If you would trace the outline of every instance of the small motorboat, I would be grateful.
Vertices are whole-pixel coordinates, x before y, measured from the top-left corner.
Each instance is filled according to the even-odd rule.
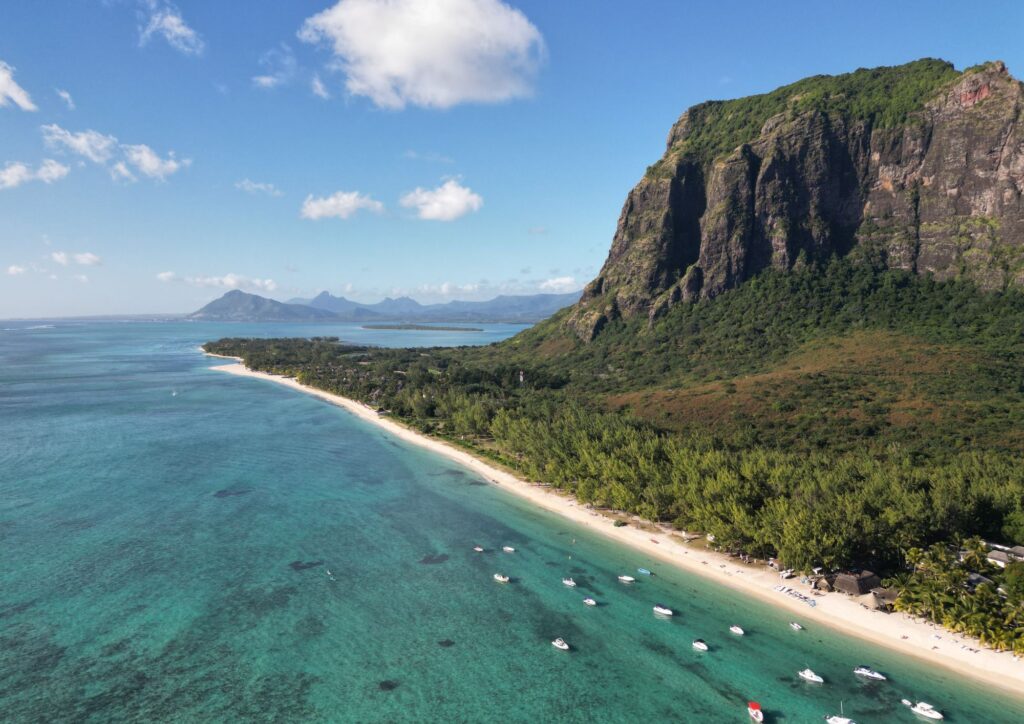
[[[637,572],[643,575],[647,576],[651,576],[652,572],[648,569],[642,567],[637,569]]]
[[[729,629],[733,634],[743,636],[741,635],[745,635],[745,631],[740,627],[736,625],[732,625]]]
[[[790,622],[789,625],[793,630],[798,631],[803,630],[804,627],[799,623],[794,621],[795,622]]]
[[[906,706],[910,707],[911,712],[923,717],[934,720],[940,720],[944,719],[944,715],[930,704],[925,702],[918,702],[914,704],[903,698],[902,703]]]
[[[618,575],[618,580],[623,583],[629,584],[635,582],[636,579],[634,577],[627,575]]]
[[[709,648],[705,641],[701,639],[697,639],[692,642],[692,647],[697,650],[707,652]]]
[[[758,702],[750,701],[747,706],[748,714],[753,721],[758,722],[764,722],[764,714],[759,703]]]
[[[503,546],[502,550],[507,553],[514,553],[516,549],[514,547],[510,546]]]
[[[587,598],[583,599],[583,603],[588,606],[594,607],[597,606],[597,601],[592,598]]]
[[[809,668],[806,668],[797,673],[801,678],[809,682],[821,684],[824,683],[824,679]]]
[[[484,548],[480,546],[474,546],[473,549],[476,552],[484,552]]]
[[[562,583],[566,586],[571,588],[577,586],[576,582],[570,577],[562,579]]]
[[[496,582],[503,583],[508,583],[510,580],[509,576],[498,573],[494,573],[493,577]]]
[[[560,650],[567,651],[570,649],[569,644],[559,637],[551,642],[554,647]]]
[[[883,681],[887,680],[886,676],[864,665],[859,665],[854,670],[855,674],[872,680]]]
[[[674,616],[674,611],[666,606],[660,604],[656,604],[653,608],[654,613],[658,615],[665,616]]]

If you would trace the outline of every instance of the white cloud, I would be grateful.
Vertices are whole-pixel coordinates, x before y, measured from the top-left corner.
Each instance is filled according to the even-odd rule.
[[[22,162],[9,162],[0,172],[0,190],[14,188],[30,181],[38,180],[50,184],[65,177],[70,172],[70,168],[51,159],[45,159],[35,171]]]
[[[461,185],[455,179],[450,179],[441,186],[430,190],[419,187],[403,196],[400,201],[401,205],[408,208],[416,208],[419,219],[446,221],[450,221],[480,209],[484,200],[470,189]]]
[[[143,24],[140,28],[139,46],[144,46],[155,36],[161,37],[177,50],[187,55],[198,55],[202,53],[205,46],[204,42],[197,32],[187,25],[178,9],[167,0],[142,0],[142,15]]]
[[[325,100],[330,99],[330,95],[326,87],[320,78],[318,74],[315,73],[311,81],[311,89],[314,95]]]
[[[52,252],[50,255],[51,259],[62,266],[67,266],[69,263],[69,258],[66,252],[59,251],[57,252]]]
[[[40,166],[35,175],[37,179],[45,183],[50,184],[67,176],[70,170],[69,167],[62,164],[52,159],[45,159]]]
[[[259,61],[260,66],[265,69],[265,73],[253,77],[252,80],[255,86],[264,89],[271,89],[289,83],[296,74],[298,65],[290,46],[283,44],[278,48],[272,49],[263,54]]]
[[[556,293],[565,293],[574,291],[580,288],[573,276],[562,276],[548,279],[540,283],[539,287],[542,291]]]
[[[33,179],[35,174],[32,171],[26,164],[18,162],[9,162],[0,172],[0,189],[5,189],[14,188]]]
[[[82,283],[86,283],[90,280],[89,279],[86,275],[82,274],[75,274],[73,278]]]
[[[24,274],[26,270],[25,268],[17,265],[12,265],[7,268],[7,274],[12,276]]]
[[[161,273],[156,274],[157,279],[162,282],[168,282],[173,281],[177,279],[177,275],[172,271],[159,272]]]
[[[191,159],[183,159],[179,161],[174,158],[174,153],[170,152],[168,158],[163,159],[148,146],[144,144],[122,146],[128,163],[135,167],[137,171],[148,177],[163,180],[168,176],[191,164]]]
[[[101,258],[95,254],[90,252],[74,253],[74,259],[77,264],[85,266],[97,266],[103,263],[102,262]]]
[[[129,168],[129,164],[138,172],[148,177],[163,180],[168,176],[191,164],[191,159],[177,160],[173,151],[169,152],[167,158],[161,158],[150,146],[143,144],[120,144],[116,137],[90,130],[79,132],[71,132],[55,124],[41,126],[44,141],[48,147],[77,154],[97,164],[106,165],[119,153],[123,156],[107,168],[113,180],[135,181],[136,177]]]
[[[88,130],[76,133],[68,131],[55,124],[41,126],[44,141],[48,147],[53,149],[64,150],[80,155],[95,163],[106,163],[117,149],[117,139],[112,136],[103,134],[93,130]]]
[[[303,204],[300,215],[304,219],[316,220],[324,218],[333,218],[347,219],[362,208],[377,213],[382,212],[384,208],[383,204],[359,192],[344,192],[340,191],[328,197],[315,198],[311,195],[307,196]]]
[[[210,276],[188,277],[184,279],[185,283],[194,286],[250,290],[272,292],[277,288],[277,284],[271,279],[250,278],[232,273],[221,276]]]
[[[15,68],[0,60],[0,107],[5,107],[12,103],[24,111],[37,111],[37,107],[32,101],[30,96],[13,78]]]
[[[55,93],[62,99],[70,110],[75,110],[76,106],[74,101],[71,95],[67,90],[61,89],[55,89]]]
[[[251,194],[263,194],[278,197],[284,193],[278,189],[271,183],[262,183],[254,182],[247,178],[235,183],[235,188],[239,189]]]
[[[522,12],[498,0],[341,0],[331,7],[307,19],[297,35],[303,42],[329,44],[335,58],[330,67],[345,72],[348,92],[368,97],[382,108],[401,109],[408,104],[442,109],[466,102],[498,102],[530,95],[532,79],[544,56],[543,36]]]
[[[121,180],[129,182],[133,182],[137,180],[135,176],[131,173],[124,161],[119,161],[111,166],[109,170],[112,179],[116,181]]]

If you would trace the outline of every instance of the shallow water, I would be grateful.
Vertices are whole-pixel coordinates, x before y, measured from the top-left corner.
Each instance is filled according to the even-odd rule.
[[[931,701],[953,722],[1012,722],[1024,720],[1020,702],[941,670],[818,627],[795,633],[784,614],[692,575],[677,572],[514,498],[443,458],[403,443],[333,406],[271,383],[214,373],[196,345],[217,336],[336,334],[347,340],[399,345],[493,342],[522,327],[487,324],[485,333],[430,333],[319,326],[56,322],[53,327],[0,322],[0,366],[0,719],[7,721],[629,721],[745,722],[745,701],[760,700],[772,722],[812,722],[840,708],[860,722],[918,721],[898,703],[902,697]],[[891,675],[887,683],[860,683],[851,672],[863,662]],[[658,574],[624,587],[614,579],[640,565]],[[827,679],[824,687],[802,683],[795,673],[808,665]],[[674,620],[659,620],[650,610],[659,601],[677,610]],[[557,635],[573,644],[568,654],[549,645]],[[691,650],[697,636],[709,641],[709,654]],[[493,582],[495,571],[512,576],[509,586]],[[748,631],[741,639],[727,632],[733,622]],[[602,604],[595,609],[581,605],[589,594]],[[568,574],[580,584],[575,590],[560,584]]]

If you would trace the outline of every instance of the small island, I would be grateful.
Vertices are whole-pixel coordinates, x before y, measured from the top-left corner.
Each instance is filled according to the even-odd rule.
[[[361,329],[372,330],[391,330],[414,331],[442,331],[465,332],[480,332],[485,331],[481,328],[456,326],[430,325],[424,324],[403,323],[405,324],[372,324],[362,325]]]

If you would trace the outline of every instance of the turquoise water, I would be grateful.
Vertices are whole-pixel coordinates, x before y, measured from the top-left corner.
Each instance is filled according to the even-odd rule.
[[[745,722],[745,701],[757,698],[773,722],[813,722],[844,707],[859,722],[915,721],[899,698],[925,699],[945,710],[948,722],[1012,722],[1024,720],[1020,701],[813,625],[800,634],[787,628],[788,615],[743,599],[703,579],[677,572],[521,502],[444,459],[397,441],[337,408],[274,384],[208,371],[214,362],[195,351],[199,342],[225,335],[337,334],[346,339],[386,344],[484,343],[520,329],[498,324],[481,333],[431,333],[266,325],[55,323],[50,327],[0,322],[0,354],[0,719],[7,721],[523,721],[623,721]],[[850,669],[864,662],[891,675],[887,684],[859,683]],[[614,578],[641,565],[659,574],[626,588]],[[827,679],[825,686],[804,685],[794,674],[808,664]],[[674,620],[656,620],[650,607],[660,601],[679,611]],[[548,643],[558,635],[572,643],[573,652],[558,652]],[[713,649],[702,655],[689,646],[694,637],[704,637]],[[507,587],[492,582],[495,571],[514,577]],[[727,633],[734,622],[748,630],[742,640]],[[580,602],[588,594],[603,604],[592,610]],[[576,578],[578,589],[561,586],[565,574]]]

